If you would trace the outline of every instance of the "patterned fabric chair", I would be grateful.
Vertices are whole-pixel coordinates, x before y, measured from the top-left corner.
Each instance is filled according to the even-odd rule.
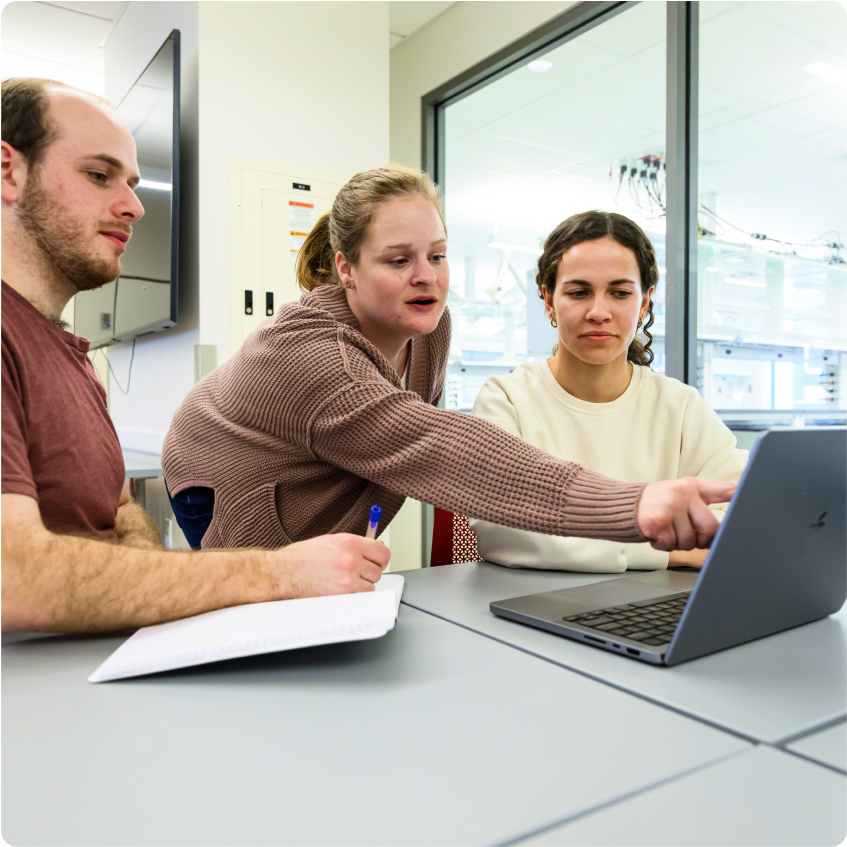
[[[436,508],[433,531],[431,559],[430,566],[433,567],[467,562],[482,561],[478,553],[476,536],[470,528],[468,518],[462,515]]]

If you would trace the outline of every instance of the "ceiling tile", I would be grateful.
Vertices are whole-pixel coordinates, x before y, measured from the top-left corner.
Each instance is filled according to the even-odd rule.
[[[452,170],[474,168],[521,179],[528,179],[564,166],[573,162],[575,157],[559,152],[544,149],[523,142],[491,135],[486,133],[476,133],[454,142],[448,149],[447,164],[448,180]]]
[[[765,111],[768,107],[763,102],[753,99],[738,101],[725,107],[726,111],[740,118],[747,117]]]
[[[823,145],[832,147],[837,152],[844,155],[847,160],[847,130],[824,129],[824,130],[809,136],[807,140]]]
[[[704,115],[702,113],[698,119],[699,131],[702,133],[710,129],[713,129],[738,120],[738,118],[726,110],[716,110]]]
[[[701,77],[698,92],[698,111],[701,116],[712,112],[719,109],[725,109],[738,101],[738,97],[728,95],[709,87]]]
[[[748,119],[756,123],[797,136],[805,136],[823,130],[825,125],[818,121],[808,120],[791,113],[785,109],[779,108],[770,108],[754,115]]]
[[[113,24],[108,21],[37,2],[15,2],[5,6],[2,12],[2,30],[0,34],[3,51],[30,56],[102,73],[104,66],[103,52],[98,45]]]
[[[698,154],[701,165],[723,162],[751,153],[759,153],[779,142],[787,141],[792,137],[787,133],[747,121],[740,120],[700,133],[698,141]]]
[[[640,62],[665,73],[667,61],[667,46],[666,41],[663,41],[635,54],[633,58]]]
[[[454,3],[452,2],[434,2],[434,0],[389,0],[389,28],[391,32],[404,36],[408,36],[442,13]]]
[[[829,52],[794,33],[783,21],[784,14],[778,11],[781,7],[790,6],[791,2],[763,3],[746,3],[700,26],[699,73],[701,83],[740,99],[752,98],[795,82],[804,76],[803,67],[815,61],[837,60],[838,56]],[[773,9],[769,17],[750,11],[761,6]]]
[[[664,128],[666,119],[666,86],[664,73],[633,60],[626,60],[591,76],[578,84],[552,95],[550,99],[555,102],[575,107],[593,113],[643,126],[646,130]]]
[[[493,123],[505,116],[513,114],[538,100],[537,96],[494,83],[446,108],[446,119],[448,124],[453,121],[462,126],[475,129],[480,129]]]
[[[644,136],[646,128],[605,116],[593,114],[564,105],[547,101],[543,101],[527,108],[519,114],[508,117],[490,126],[488,132],[536,144],[582,157],[597,155],[613,147]]]
[[[105,73],[53,62],[42,59],[5,52],[0,54],[0,75],[4,79],[11,77],[35,77],[55,80],[95,94],[99,96],[104,96],[105,90]]]
[[[541,97],[547,96],[574,84],[596,73],[621,62],[622,58],[619,54],[588,43],[581,38],[577,38],[558,48],[535,58],[542,58],[551,62],[553,66],[549,71],[540,74],[530,71],[527,66],[528,62],[500,80],[500,84]]]
[[[113,22],[122,12],[127,3],[120,0],[94,0],[75,2],[65,2],[65,0],[51,0],[51,2],[43,4],[60,7],[84,14],[105,19]]]
[[[784,104],[783,109],[788,112],[809,120],[819,120],[824,121],[831,127],[847,132],[847,88],[831,84],[829,87],[803,98]]]
[[[448,146],[454,142],[476,131],[472,128],[459,125],[456,121],[448,120],[445,125],[445,139]]]
[[[754,17],[767,21],[781,28],[795,39],[802,39],[818,46],[829,52],[838,54],[843,52],[847,33],[847,10],[841,3],[828,0],[804,0],[800,3],[781,0],[746,3],[746,12]]]
[[[628,56],[633,54],[634,50],[643,50],[666,39],[666,16],[667,2],[652,2],[640,3],[618,14],[609,20],[595,27],[580,38],[591,44]]]
[[[705,165],[702,156],[700,160],[700,192],[714,190],[721,191],[762,180],[778,178],[792,182],[797,177],[785,177],[781,176],[815,164],[824,173],[839,156],[839,151],[828,145],[814,143],[811,136],[803,139],[791,139],[767,148],[755,147],[745,154],[716,164]]]
[[[797,100],[827,88],[832,84],[818,77],[807,73],[793,83],[774,89],[758,96],[762,101],[773,105],[782,105]]]
[[[722,0],[710,0],[710,2],[704,2],[699,5],[699,20],[701,24],[738,6],[743,5],[739,2],[722,2]]]

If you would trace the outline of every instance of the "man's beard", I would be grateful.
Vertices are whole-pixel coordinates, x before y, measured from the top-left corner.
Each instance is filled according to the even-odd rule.
[[[45,192],[35,171],[30,173],[31,179],[17,207],[17,216],[23,228],[32,239],[41,255],[45,268],[69,281],[79,291],[94,290],[118,278],[122,269],[119,258],[109,261],[91,255],[92,248],[85,248],[91,242],[84,225],[74,218]]]

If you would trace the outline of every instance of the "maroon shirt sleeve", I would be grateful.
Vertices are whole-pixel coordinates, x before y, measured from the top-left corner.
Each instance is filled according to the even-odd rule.
[[[27,428],[23,405],[22,391],[17,368],[14,358],[4,339],[2,347],[2,426],[2,493],[22,494],[38,499],[37,491],[28,455],[28,445]]]

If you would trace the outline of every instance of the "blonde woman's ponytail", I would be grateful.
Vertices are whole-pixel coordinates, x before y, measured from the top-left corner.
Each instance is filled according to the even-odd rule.
[[[296,264],[296,277],[299,287],[306,293],[322,285],[332,284],[339,285],[335,267],[335,252],[332,247],[330,235],[330,213],[325,213],[316,223],[305,240],[298,254]]]

